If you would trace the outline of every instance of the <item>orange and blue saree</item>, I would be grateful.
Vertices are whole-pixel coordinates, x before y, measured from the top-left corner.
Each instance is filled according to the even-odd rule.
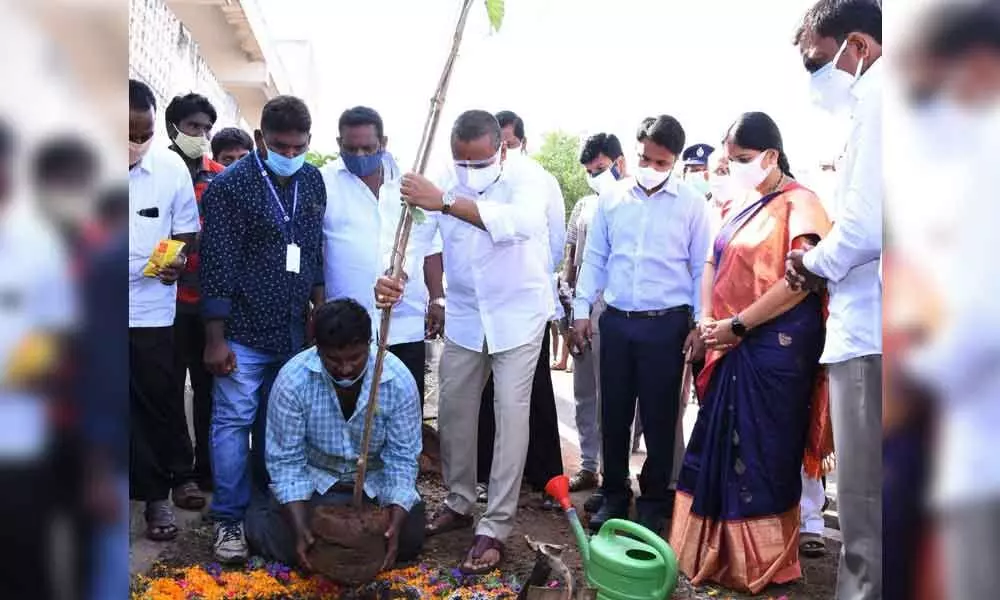
[[[681,569],[695,585],[711,581],[732,589],[757,594],[770,583],[786,583],[802,576],[798,559],[799,511],[802,466],[813,477],[821,476],[824,459],[832,453],[825,375],[818,362],[825,342],[825,298],[811,293],[778,317],[753,329],[728,351],[710,351],[696,384],[701,406],[679,477],[670,541],[678,556]],[[816,194],[794,182],[742,208],[734,208],[718,234],[712,253],[715,275],[711,298],[713,319],[726,319],[745,310],[773,286],[784,280],[786,254],[813,236],[823,238],[832,226]]]

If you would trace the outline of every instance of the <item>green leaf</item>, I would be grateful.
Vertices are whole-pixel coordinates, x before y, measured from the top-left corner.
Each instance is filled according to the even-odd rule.
[[[424,223],[426,220],[426,216],[422,210],[418,207],[414,206],[410,206],[409,208],[413,223],[418,225]]]
[[[502,24],[505,12],[505,0],[485,0],[486,7],[491,27],[494,32],[499,31]]]

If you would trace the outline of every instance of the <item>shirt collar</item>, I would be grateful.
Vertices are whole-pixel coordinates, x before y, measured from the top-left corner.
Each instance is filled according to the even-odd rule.
[[[658,191],[652,194],[646,194],[646,191],[639,186],[637,179],[634,182],[633,189],[641,193],[647,197],[652,197],[664,192],[670,195],[677,196],[679,191],[679,183],[677,178],[674,173],[671,173],[666,182]]]
[[[329,373],[325,369],[319,356],[317,347],[313,346],[308,350],[309,354],[304,362],[304,366],[310,371],[314,373],[330,377]],[[370,347],[367,368],[364,378],[367,380],[374,371],[375,358],[378,351],[378,345],[373,343]],[[393,379],[394,375],[392,369],[383,369],[379,383],[385,383]]]
[[[882,89],[882,81],[883,75],[881,58],[870,65],[867,71],[860,77],[852,88],[851,93],[857,103],[862,103],[873,94],[880,94]]]
[[[134,169],[141,170],[148,174],[152,174],[154,170],[154,154],[157,149],[151,147],[135,166]]]

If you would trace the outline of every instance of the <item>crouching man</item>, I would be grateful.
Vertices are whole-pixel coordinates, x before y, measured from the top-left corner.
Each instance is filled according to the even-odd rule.
[[[316,311],[314,321],[316,346],[299,353],[281,369],[271,392],[266,425],[266,465],[271,478],[269,498],[255,498],[246,516],[246,532],[251,551],[266,558],[312,570],[307,553],[315,541],[309,527],[312,511],[319,506],[351,503],[376,353],[371,341],[372,324],[367,310],[351,298],[330,301]],[[423,545],[425,518],[424,506],[417,491],[418,457],[421,451],[421,412],[416,383],[405,365],[391,354],[386,354],[378,390],[378,407],[373,425],[365,487],[365,498],[391,510],[391,522],[386,532],[387,556],[383,568],[417,557]]]

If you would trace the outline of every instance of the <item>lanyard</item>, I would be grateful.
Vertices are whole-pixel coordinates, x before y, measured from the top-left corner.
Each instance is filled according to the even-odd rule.
[[[288,215],[273,184],[268,176],[264,167],[260,160],[259,156],[254,155],[260,169],[261,174],[269,189],[281,213],[283,223],[288,224],[294,217],[297,210],[298,192],[299,186],[296,180],[293,191],[293,203],[291,216]],[[288,225],[289,233],[291,230],[291,225]]]

